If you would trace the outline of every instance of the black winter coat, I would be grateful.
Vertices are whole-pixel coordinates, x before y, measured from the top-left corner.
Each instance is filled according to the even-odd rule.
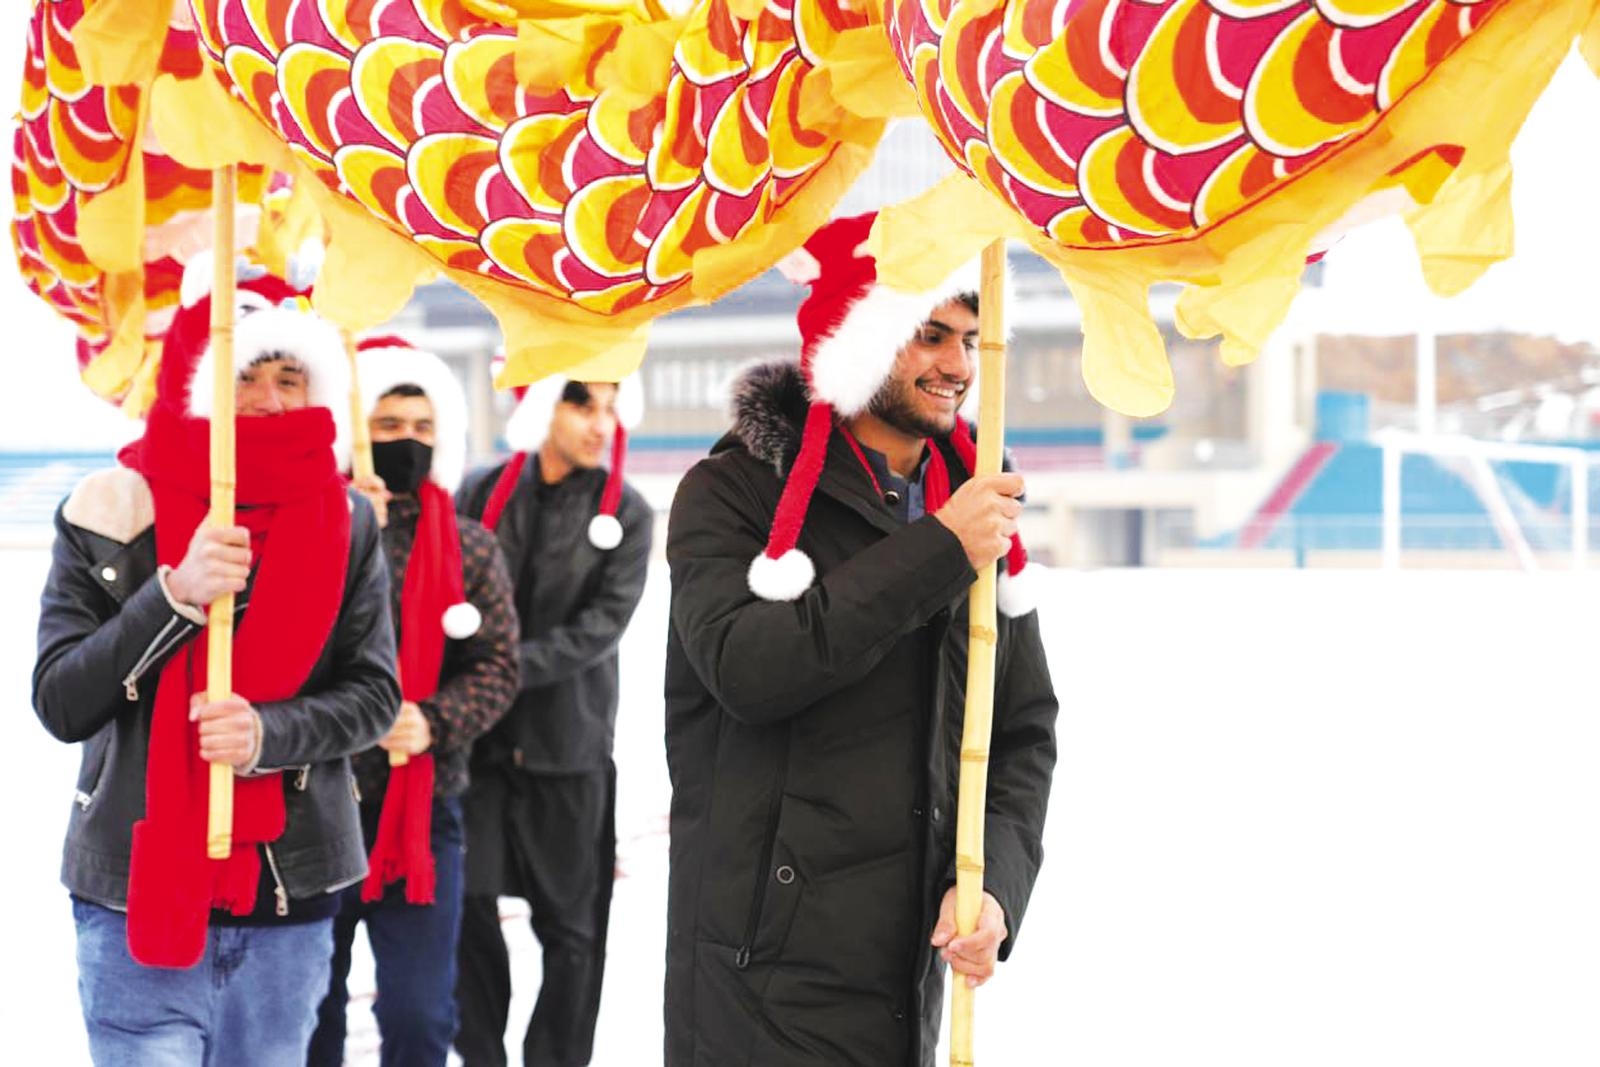
[[[91,474],[58,510],[51,571],[42,598],[33,691],[36,713],[54,737],[85,744],[64,850],[61,880],[73,894],[106,906],[125,910],[132,826],[144,813],[147,752],[155,694],[161,669],[177,650],[203,630],[172,608],[158,583],[152,499],[141,475],[122,468]],[[352,493],[351,548],[344,595],[333,633],[298,696],[263,709],[260,770],[285,769],[286,829],[270,849],[281,885],[294,900],[308,900],[361,879],[368,869],[348,755],[373,745],[393,724],[401,700],[394,674],[395,650],[388,606],[388,577],[374,514],[365,500]],[[239,599],[240,614],[248,611],[248,590]]]
[[[966,593],[975,576],[956,537],[930,515],[906,526],[890,514],[841,436],[835,434],[799,545],[815,562],[819,580],[794,603],[762,603],[746,587],[749,563],[763,548],[787,467],[795,453],[807,401],[797,369],[784,363],[751,371],[735,393],[736,429],[684,478],[674,503],[667,544],[673,599],[666,677],[667,754],[673,787],[666,993],[667,1067],[915,1067],[934,1063],[945,967],[928,945],[943,893],[953,883],[954,823],[966,664]],[[1054,760],[1056,705],[1035,614],[1001,622],[986,828],[986,889],[1000,901],[1014,939],[1041,860],[1041,835]]]
[[[555,485],[543,485],[536,456],[530,458],[494,532],[508,563],[520,625],[520,688],[514,704],[496,726],[475,742],[472,766],[514,766],[537,773],[569,774],[605,768],[612,756],[618,700],[618,645],[645,587],[654,513],[641,495],[625,484],[617,514],[624,531],[621,543],[609,552],[593,547],[586,532],[598,508],[607,473],[604,469],[577,470]],[[479,520],[504,464],[471,476],[458,493],[458,513]]]

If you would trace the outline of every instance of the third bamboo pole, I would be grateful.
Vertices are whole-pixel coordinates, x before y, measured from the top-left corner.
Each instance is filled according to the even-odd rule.
[[[984,826],[998,636],[996,614],[997,566],[982,569],[969,595],[969,640],[965,714],[961,746],[956,839],[956,916],[958,937],[975,931],[982,906],[984,879]],[[974,477],[1001,473],[1005,395],[1004,240],[995,240],[983,250],[980,299],[979,412],[977,432],[977,462]],[[952,972],[951,1066],[968,1067],[974,1063],[974,991],[968,988],[963,977]]]

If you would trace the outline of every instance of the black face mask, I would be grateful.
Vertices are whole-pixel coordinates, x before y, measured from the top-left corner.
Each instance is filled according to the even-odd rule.
[[[374,442],[372,446],[374,470],[391,493],[413,494],[430,472],[433,447],[412,438],[404,438],[383,442]]]

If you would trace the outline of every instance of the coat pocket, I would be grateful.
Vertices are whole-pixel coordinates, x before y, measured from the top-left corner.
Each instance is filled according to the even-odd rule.
[[[741,939],[734,956],[735,967],[741,971],[748,968],[753,959],[771,960],[782,950],[782,938],[774,936],[774,919],[784,914],[792,917],[793,903],[799,892],[797,873],[786,849],[781,848],[778,838],[784,798],[781,789],[774,793],[771,802],[758,865],[755,872],[752,894]],[[769,897],[773,906],[769,909]]]

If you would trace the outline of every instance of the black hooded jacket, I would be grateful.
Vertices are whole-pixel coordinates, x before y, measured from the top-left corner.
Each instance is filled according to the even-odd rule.
[[[797,368],[781,363],[749,372],[736,389],[734,430],[680,483],[666,547],[673,585],[666,685],[667,755],[673,787],[666,993],[667,1067],[922,1067],[934,1063],[945,969],[928,944],[941,898],[953,881],[954,828],[967,647],[966,594],[975,576],[958,538],[931,515],[904,525],[890,512],[840,435],[835,435],[798,544],[816,564],[817,582],[793,603],[760,602],[747,588],[748,564],[762,551],[787,469],[797,452],[807,399]],[[1001,621],[985,837],[985,888],[1000,901],[1014,940],[1042,857],[1041,837],[1055,754],[1055,700],[1035,614]],[[954,481],[963,469],[943,441]]]

